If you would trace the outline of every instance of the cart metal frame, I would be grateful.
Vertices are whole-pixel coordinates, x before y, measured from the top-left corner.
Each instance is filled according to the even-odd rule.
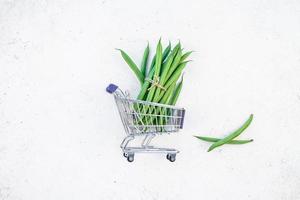
[[[134,157],[135,153],[159,153],[166,154],[169,161],[174,162],[176,158],[176,154],[180,152],[176,149],[170,148],[162,148],[151,146],[150,143],[154,137],[163,134],[168,134],[176,132],[183,128],[184,119],[185,113],[185,109],[169,105],[138,100],[131,99],[128,94],[126,94],[114,84],[110,84],[106,89],[107,92],[113,94],[115,99],[116,104],[127,136],[123,140],[120,146],[123,152],[123,156],[130,162],[134,161]],[[136,147],[129,146],[130,141],[134,140],[136,136],[144,136],[141,145]]]

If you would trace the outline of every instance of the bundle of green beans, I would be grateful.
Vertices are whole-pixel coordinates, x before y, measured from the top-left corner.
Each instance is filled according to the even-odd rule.
[[[150,50],[149,43],[146,47],[144,51],[143,56],[140,67],[135,63],[125,51],[118,49],[121,53],[122,57],[134,73],[139,81],[141,86],[140,92],[137,97],[138,100],[142,100],[159,103],[171,105],[175,105],[177,101],[181,91],[183,83],[183,78],[182,74],[183,70],[186,66],[189,61],[187,59],[192,52],[193,51],[189,51],[184,53],[179,41],[172,50],[170,41],[168,45],[163,51],[161,40],[160,38],[156,47],[156,52],[149,66],[148,65]]]
[[[183,84],[183,70],[189,61],[187,59],[193,51],[184,52],[180,42],[178,42],[172,49],[170,41],[164,51],[160,39],[156,47],[156,51],[150,64],[148,64],[150,51],[149,43],[145,48],[140,66],[140,67],[135,63],[125,51],[118,49],[120,52],[124,60],[135,74],[140,83],[141,87],[140,91],[136,99],[145,101],[171,105],[175,105],[179,97]],[[142,113],[143,116],[141,120],[141,124],[152,125],[163,125],[167,123],[167,119],[163,116],[170,115],[170,110],[166,109],[158,108],[151,106],[135,106],[134,108],[137,112]],[[153,117],[152,113],[156,116],[159,115],[162,117]]]

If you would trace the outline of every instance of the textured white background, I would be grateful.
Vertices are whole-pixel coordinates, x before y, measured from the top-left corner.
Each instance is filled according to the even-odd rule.
[[[0,200],[51,200],[68,199],[72,200],[127,199],[160,199],[164,200],[209,199],[295,200],[300,198],[300,14],[300,1],[294,0],[198,1],[169,0],[165,1],[69,0],[59,1],[1,0],[0,5]],[[161,36],[166,46],[169,39],[174,43],[180,39],[185,49],[197,51],[192,55],[193,62],[186,68],[184,89],[178,104],[187,110],[185,128],[181,133],[158,138],[153,142],[165,146],[175,147],[181,150],[175,163],[170,163],[161,155],[137,155],[134,163],[129,163],[122,157],[119,146],[124,134],[112,96],[104,91],[108,83],[113,82],[130,91],[134,97],[139,89],[139,83],[114,48],[123,48],[139,63],[148,40],[153,47]],[[205,152],[210,145],[191,137],[195,134],[215,136],[223,136],[238,127],[246,120],[250,113],[254,113],[254,121],[241,138],[254,138],[254,143],[241,146],[226,146],[209,153]]]

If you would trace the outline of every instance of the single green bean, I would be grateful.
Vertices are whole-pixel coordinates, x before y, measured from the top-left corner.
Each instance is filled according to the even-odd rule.
[[[137,98],[139,100],[147,100],[145,99],[146,97],[147,91],[150,85],[150,82],[149,81],[145,80],[143,84],[140,92]],[[147,78],[150,79],[152,79],[154,74],[154,69],[153,67],[149,73]]]
[[[169,54],[171,50],[171,44],[169,40],[169,43],[165,50],[163,52],[162,58],[162,62],[164,62]]]
[[[158,77],[160,73],[161,66],[162,60],[162,48],[161,39],[160,39],[157,46],[156,50],[156,54],[155,67],[155,73],[154,75]]]
[[[154,78],[157,77],[159,77],[161,67],[162,59],[162,50],[161,39],[160,39],[157,45],[156,52],[156,56],[155,65],[154,70],[155,68],[154,74]],[[152,102],[154,94],[155,94],[156,87],[152,87],[149,92],[147,96],[147,101],[151,101]],[[152,84],[153,86],[153,83]]]
[[[193,136],[201,140],[208,142],[217,142],[222,139],[210,137],[200,136]],[[244,144],[249,143],[253,141],[253,139],[248,139],[250,140],[232,140],[226,143],[227,144]]]
[[[179,49],[169,70],[168,71],[167,76],[166,74],[166,79],[170,78],[170,77],[174,71],[175,71],[177,67],[180,63],[180,60],[182,55],[182,51],[179,47]]]
[[[176,103],[182,88],[183,84],[183,74],[181,80],[178,84],[177,84],[175,89],[171,97],[169,102],[168,103],[168,104],[173,105],[177,104]]]
[[[120,51],[122,56],[125,61],[129,66],[135,74],[138,79],[139,80],[141,85],[143,85],[144,81],[145,76],[144,78],[144,76],[138,68],[137,66],[128,55],[127,53],[120,49],[116,49]]]
[[[185,61],[188,56],[192,53],[194,52],[192,51],[190,51],[185,53],[181,56],[180,63],[181,63]]]
[[[214,149],[215,148],[225,144],[232,140],[241,134],[251,123],[253,119],[253,114],[251,114],[247,121],[238,129],[229,135],[222,139],[214,143],[209,147],[208,152]]]
[[[147,75],[147,66],[149,53],[150,51],[149,44],[148,42],[147,46],[144,51],[143,58],[141,64],[141,72],[144,76],[145,78]]]

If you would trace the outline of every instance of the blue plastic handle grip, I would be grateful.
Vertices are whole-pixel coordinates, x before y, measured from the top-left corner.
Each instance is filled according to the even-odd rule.
[[[107,92],[111,94],[115,92],[117,90],[118,86],[114,84],[109,84],[106,89]]]

